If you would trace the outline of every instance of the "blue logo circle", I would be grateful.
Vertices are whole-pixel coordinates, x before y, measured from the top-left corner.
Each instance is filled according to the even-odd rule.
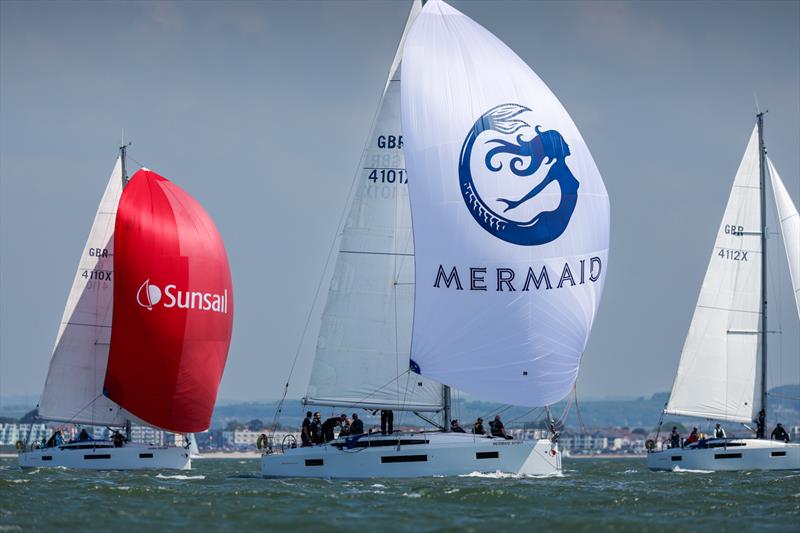
[[[518,116],[531,110],[518,104],[509,103],[494,107],[479,118],[469,132],[463,144],[459,164],[459,178],[462,195],[467,206],[477,223],[489,233],[509,243],[526,246],[546,244],[558,238],[566,230],[577,203],[579,183],[564,161],[570,154],[569,147],[560,133],[555,130],[542,131],[541,126],[532,127]],[[471,168],[473,149],[477,140],[485,132],[497,132],[482,143],[491,146],[479,166],[481,171],[498,172],[505,170],[500,155],[514,156],[507,163],[507,168],[513,175],[509,179],[531,176],[544,164],[550,165],[545,178],[520,199],[497,198],[497,203],[506,204],[501,214],[491,208],[480,196],[474,182]],[[538,213],[529,220],[519,221],[509,219],[505,214],[535,197],[554,181],[560,186],[560,201],[555,209]],[[496,134],[510,135],[520,132],[513,142],[500,137]]]

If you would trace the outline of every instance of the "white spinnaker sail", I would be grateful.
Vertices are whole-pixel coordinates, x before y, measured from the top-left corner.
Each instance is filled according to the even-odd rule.
[[[736,176],[719,230],[686,340],[666,412],[672,414],[741,422],[753,421],[761,391],[761,370],[759,341],[761,310],[761,218],[758,131],[754,128]]]
[[[773,190],[788,262],[794,297],[798,312],[800,317],[800,216],[779,175],[772,162],[767,158],[769,172]]]
[[[108,358],[112,319],[113,287],[113,240],[116,212],[123,186],[121,160],[118,158],[100,203],[77,269],[60,325],[43,393],[39,406],[39,417],[50,420],[101,425],[123,425],[129,416],[117,405],[102,395]]]
[[[442,386],[408,371],[414,294],[414,253],[403,150],[401,145],[399,67],[402,41],[392,65],[373,129],[364,152],[348,216],[345,222],[324,312],[306,402],[314,404],[431,411],[442,409]],[[403,37],[422,6],[418,0],[413,4]]]
[[[443,2],[432,0],[426,4],[407,37],[402,68],[402,120],[411,193],[417,277],[412,356],[422,375],[453,386],[478,398],[519,405],[541,406],[558,402],[571,391],[599,304],[606,268],[609,240],[610,207],[606,189],[585,142],[565,109],[542,81],[513,51],[478,24]]]

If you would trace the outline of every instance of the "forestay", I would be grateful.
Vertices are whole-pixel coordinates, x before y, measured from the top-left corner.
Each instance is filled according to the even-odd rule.
[[[565,109],[542,81],[513,51],[475,22],[443,2],[432,0],[425,5],[406,41],[402,71],[402,121],[411,194],[417,277],[412,358],[422,375],[453,386],[479,398],[512,404],[536,406],[554,404],[571,391],[599,304],[607,267],[610,207],[606,189],[583,138]]]
[[[59,328],[45,386],[39,406],[39,417],[49,420],[89,424],[120,426],[126,423],[126,416],[119,406],[101,395],[106,372],[111,334],[114,273],[114,223],[123,184],[121,159],[117,159],[100,203],[80,260]]]
[[[773,190],[785,248],[788,262],[794,297],[798,312],[800,317],[800,216],[780,177],[771,160],[767,159],[769,172]]]
[[[414,246],[412,238],[407,185],[400,122],[400,92],[399,81],[402,40],[421,7],[419,1],[415,1],[389,74],[373,128],[367,141],[342,234],[322,320],[306,402],[314,404],[431,411],[441,409],[442,397],[441,386],[408,371],[414,291]]]
[[[677,374],[666,410],[666,413],[742,422],[752,421],[758,409],[756,402],[761,393],[761,371],[759,341],[761,294],[761,219],[758,132],[756,127],[753,131],[738,170],[719,230],[683,350]]]

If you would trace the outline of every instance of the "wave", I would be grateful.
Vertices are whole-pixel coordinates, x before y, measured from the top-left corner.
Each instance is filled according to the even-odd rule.
[[[515,474],[497,471],[498,472],[488,473],[475,471],[468,474],[459,475],[458,477],[497,479],[537,479],[556,478],[565,477],[562,471],[545,474]]]
[[[712,470],[692,469],[682,468],[678,466],[675,466],[672,470],[673,472],[684,473],[696,473],[705,474],[714,473],[714,471]]]
[[[195,476],[187,475],[164,475],[159,473],[159,474],[155,476],[156,478],[163,479],[189,480],[202,480],[207,477],[203,475],[193,475]]]

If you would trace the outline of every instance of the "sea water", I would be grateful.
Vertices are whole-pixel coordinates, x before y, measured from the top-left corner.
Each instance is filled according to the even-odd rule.
[[[485,531],[489,530],[540,531],[796,531],[800,530],[800,472],[713,472],[691,471],[652,473],[646,469],[643,458],[607,459],[564,459],[563,476],[535,478],[487,474],[443,478],[377,479],[362,481],[322,480],[272,480],[260,478],[258,459],[196,459],[190,471],[97,472],[60,469],[20,470],[15,458],[1,458],[0,463],[0,531],[31,530],[62,530],[83,531],[259,529],[321,531],[341,530],[362,531]]]

